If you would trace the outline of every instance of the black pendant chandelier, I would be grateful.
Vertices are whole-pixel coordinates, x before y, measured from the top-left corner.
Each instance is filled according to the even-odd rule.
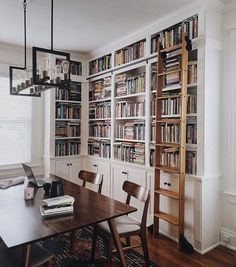
[[[38,47],[33,47],[32,51],[33,67],[33,84],[41,86],[52,86],[54,87],[63,86],[65,87],[70,84],[70,54],[66,52],[56,51],[54,50],[53,45],[53,0],[51,0],[51,49],[47,49]]]
[[[51,49],[47,49],[38,47],[32,47],[32,68],[27,68],[26,41],[26,14],[27,0],[23,0],[24,18],[24,67],[20,67],[12,66],[9,67],[10,79],[10,95],[33,96],[40,97],[42,92],[50,88],[59,87],[68,88],[70,84],[70,54],[65,52],[57,51],[53,50],[53,0],[51,0]]]

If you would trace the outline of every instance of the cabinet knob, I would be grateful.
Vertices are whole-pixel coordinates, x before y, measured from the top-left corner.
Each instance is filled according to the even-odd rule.
[[[122,175],[123,174],[127,175],[128,173],[124,171],[122,171]]]
[[[72,163],[70,163],[70,166],[72,166]]]
[[[99,167],[95,164],[93,164],[94,167]]]
[[[167,182],[164,182],[164,185],[167,185]]]
[[[67,165],[68,166],[69,166],[68,162]]]

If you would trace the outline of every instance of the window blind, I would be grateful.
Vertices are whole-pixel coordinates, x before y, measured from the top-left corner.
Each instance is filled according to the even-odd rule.
[[[32,152],[32,97],[14,96],[9,95],[9,79],[5,77],[0,77],[0,165],[17,164],[23,162],[31,162]]]

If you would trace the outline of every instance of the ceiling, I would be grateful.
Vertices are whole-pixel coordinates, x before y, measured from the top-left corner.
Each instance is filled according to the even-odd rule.
[[[193,3],[193,0],[98,0],[54,0],[54,48],[59,49],[64,49],[83,53],[87,53],[105,45],[110,42],[114,42],[131,33],[145,26],[187,4]],[[27,38],[28,45],[33,46],[50,47],[50,0],[33,0],[27,7],[28,13],[27,29],[28,34]],[[19,0],[0,0],[0,42],[19,45],[23,45],[23,8]]]

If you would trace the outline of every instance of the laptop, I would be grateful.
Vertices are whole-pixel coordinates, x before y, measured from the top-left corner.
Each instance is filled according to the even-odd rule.
[[[36,179],[30,166],[27,165],[22,163],[22,165],[24,169],[26,175],[30,184],[31,184],[38,187],[43,187],[43,184],[46,183],[50,182],[52,181],[48,178],[42,178]]]

